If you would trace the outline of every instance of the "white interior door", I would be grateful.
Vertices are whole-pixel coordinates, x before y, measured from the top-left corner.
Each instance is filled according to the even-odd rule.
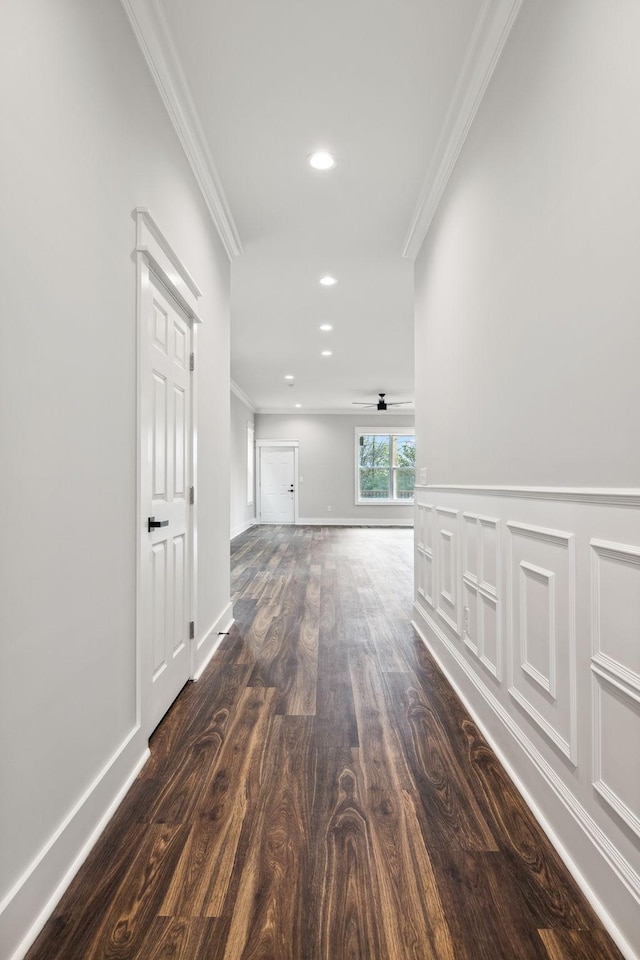
[[[190,677],[190,525],[189,508],[191,448],[191,376],[190,371],[191,325],[159,286],[150,283],[146,300],[146,328],[141,347],[145,351],[142,392],[142,442],[143,520],[141,568],[143,576],[144,644],[143,682],[146,686],[146,726],[152,731]]]
[[[295,523],[295,455],[292,448],[260,447],[260,520],[265,523]]]

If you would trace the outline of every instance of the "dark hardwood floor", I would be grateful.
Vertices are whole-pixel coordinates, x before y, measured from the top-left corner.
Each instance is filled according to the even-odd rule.
[[[265,527],[250,530],[232,543],[232,562],[236,623],[200,681],[187,686],[151,739],[151,758],[33,947],[27,960],[483,960],[612,960],[621,957],[412,628],[412,531],[406,529]]]

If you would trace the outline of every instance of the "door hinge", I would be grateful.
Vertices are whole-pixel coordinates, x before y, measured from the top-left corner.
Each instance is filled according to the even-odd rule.
[[[189,502],[192,506],[195,502],[195,493],[194,486],[191,486],[190,489],[189,498]]]
[[[194,639],[195,637],[195,625],[194,621],[190,621],[189,624],[189,639]]]
[[[190,355],[190,359],[189,368],[191,372],[193,372],[195,368],[195,356],[193,352]]]

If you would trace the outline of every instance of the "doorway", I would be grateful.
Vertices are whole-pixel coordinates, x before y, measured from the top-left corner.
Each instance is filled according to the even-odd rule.
[[[271,441],[258,441],[258,492],[259,522],[267,524],[295,524],[298,516],[297,501],[297,442]]]
[[[138,352],[138,565],[137,569],[138,703],[140,722],[147,735],[153,731],[193,673],[196,612],[196,575],[195,438],[196,434],[195,391],[196,324],[200,321],[194,308],[201,293],[146,210],[137,210]]]

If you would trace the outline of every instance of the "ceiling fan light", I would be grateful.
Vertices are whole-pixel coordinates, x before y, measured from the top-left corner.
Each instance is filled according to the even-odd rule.
[[[323,277],[319,281],[321,285],[326,286],[331,286],[335,285],[338,281],[333,277],[328,275]]]
[[[324,323],[326,324],[323,324],[319,327],[320,331],[327,332],[332,330],[333,328],[331,324]]]

